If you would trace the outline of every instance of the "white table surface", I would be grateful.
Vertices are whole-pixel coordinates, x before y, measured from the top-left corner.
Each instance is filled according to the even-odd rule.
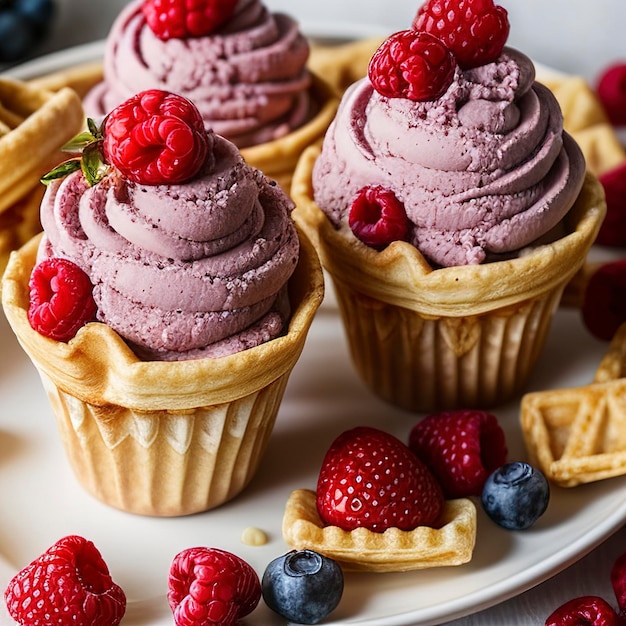
[[[561,70],[582,75],[592,82],[602,67],[615,60],[626,60],[626,45],[623,35],[626,22],[626,2],[619,0],[576,1],[572,0],[501,0],[501,4],[508,8],[512,27],[509,42],[542,63]],[[621,530],[584,558],[550,580],[514,598],[480,613],[449,623],[455,626],[530,626],[542,625],[549,612],[568,599],[581,595],[598,594],[614,602],[609,579],[610,568],[615,558],[626,550],[626,530]],[[317,34],[330,31],[334,34],[345,32],[377,33],[394,31],[407,27],[419,3],[413,0],[391,0],[377,1],[357,0],[318,0],[311,2],[284,0],[265,0],[272,9],[286,11],[297,17],[306,29]],[[42,54],[104,38],[115,16],[126,3],[122,0],[57,0],[57,14],[51,35],[36,52]]]

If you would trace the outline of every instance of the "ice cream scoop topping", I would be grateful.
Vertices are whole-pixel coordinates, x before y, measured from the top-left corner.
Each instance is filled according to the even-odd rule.
[[[143,13],[150,28],[159,39],[164,40],[197,37],[208,35],[232,16],[238,0],[144,0],[142,7]]]
[[[451,50],[462,70],[477,67],[496,60],[501,54],[509,33],[509,24],[507,12],[503,7],[494,5],[493,0],[429,0],[419,8],[413,23],[413,29],[426,32],[437,37]]]

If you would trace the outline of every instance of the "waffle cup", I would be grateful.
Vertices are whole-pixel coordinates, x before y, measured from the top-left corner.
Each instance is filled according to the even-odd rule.
[[[379,253],[361,243],[347,230],[336,230],[313,200],[312,169],[321,148],[314,146],[305,152],[294,174],[292,196],[297,206],[293,217],[316,245],[323,265],[333,281],[353,362],[360,377],[377,395],[391,403],[412,411],[428,411],[445,408],[487,407],[503,403],[524,388],[539,356],[564,287],[581,266],[596,236],[606,210],[602,187],[592,174],[587,174],[582,191],[563,222],[565,235],[551,243],[537,246],[511,260],[433,270],[417,249],[405,242],[396,241]]]
[[[33,331],[26,317],[29,297],[28,280],[35,262],[39,236],[12,254],[3,281],[2,300],[6,316],[18,339],[37,368],[50,401],[69,462],[82,486],[94,497],[114,507],[133,513],[158,516],[186,515],[214,508],[236,496],[250,481],[264,453],[289,376],[303,348],[310,324],[323,296],[323,277],[315,251],[306,237],[301,237],[301,256],[288,288],[293,312],[286,335],[231,356],[173,362],[147,362],[139,360],[116,333],[107,325],[96,322],[85,325],[69,343],[56,342]]]

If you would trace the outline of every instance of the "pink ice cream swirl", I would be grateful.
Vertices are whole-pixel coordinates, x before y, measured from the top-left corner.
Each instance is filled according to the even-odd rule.
[[[387,98],[375,92],[367,78],[355,83],[345,95],[314,168],[313,181],[316,202],[338,228],[346,225],[353,196],[364,186],[380,185],[392,190],[405,207],[411,226],[410,240],[435,267],[474,264],[510,256],[549,233],[562,220],[580,191],[586,166],[580,149],[563,129],[563,116],[555,97],[535,80],[534,64],[524,55],[506,47],[497,61],[465,72],[457,68],[454,80],[440,100],[417,103],[403,98]]]
[[[148,26],[141,9],[142,0],[134,0],[118,16],[108,36],[104,56],[104,80],[89,92],[84,101],[85,112],[92,117],[99,118],[136,93],[148,89],[160,89],[180,94],[192,100],[203,116],[206,127],[228,138],[240,148],[262,143],[281,137],[310,119],[312,103],[309,92],[311,77],[305,66],[309,55],[308,43],[294,20],[285,14],[271,12],[258,0],[239,0],[233,17],[212,34],[198,38],[159,40]]]
[[[283,333],[290,314],[286,284],[296,266],[300,243],[291,218],[292,203],[279,186],[245,163],[234,144],[209,132],[212,147],[210,157],[200,174],[189,183],[150,186],[133,183],[114,172],[90,188],[79,171],[49,185],[42,203],[41,218],[45,233],[38,257],[61,256],[73,260],[92,278],[99,320],[114,328],[140,357],[149,360],[177,360],[228,355],[269,341]]]

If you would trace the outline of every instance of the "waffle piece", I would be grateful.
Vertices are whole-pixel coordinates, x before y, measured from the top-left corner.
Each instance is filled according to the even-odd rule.
[[[92,87],[102,80],[103,74],[103,65],[101,61],[93,61],[95,62],[86,63],[64,69],[29,80],[28,83],[32,88],[46,90],[55,92],[67,87],[73,89],[82,99]]]
[[[524,395],[521,405],[521,422],[525,443],[532,462],[536,463],[551,481],[563,487],[570,487],[607,478],[626,474],[626,323],[617,332],[597,370],[592,384],[583,387],[536,392]]]
[[[311,549],[336,560],[348,571],[397,572],[463,564],[471,560],[476,539],[476,506],[468,499],[446,500],[441,526],[437,528],[421,526],[412,531],[402,531],[393,527],[380,534],[363,528],[348,532],[334,526],[324,526],[317,513],[315,492],[302,489],[292,492],[287,502],[283,522],[283,534],[285,541],[295,549]]]

